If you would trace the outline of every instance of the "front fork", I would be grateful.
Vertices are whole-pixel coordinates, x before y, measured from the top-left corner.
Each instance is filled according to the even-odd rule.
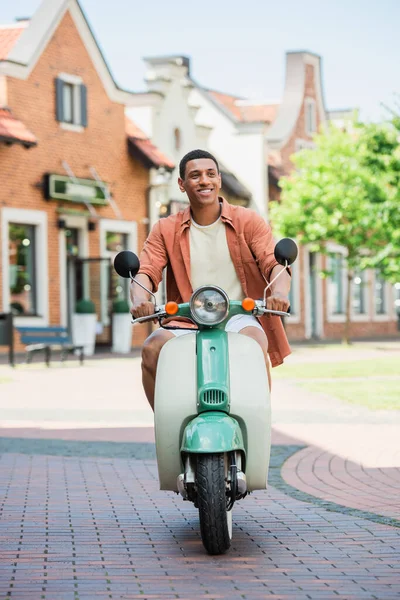
[[[247,490],[246,475],[242,469],[243,465],[243,456],[241,451],[236,450],[224,453],[227,506],[227,510],[231,510],[235,501],[245,497]],[[197,458],[198,454],[187,454],[185,458],[185,471],[177,479],[178,490],[184,500],[193,501],[196,506],[197,488],[196,474],[197,464]]]

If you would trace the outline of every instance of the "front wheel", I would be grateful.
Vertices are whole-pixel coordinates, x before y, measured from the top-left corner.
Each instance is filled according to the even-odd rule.
[[[232,516],[231,511],[227,511],[226,491],[224,454],[199,454],[197,461],[197,501],[199,510],[200,526],[202,540],[205,548],[209,554],[221,554],[225,552],[229,549],[232,535]]]

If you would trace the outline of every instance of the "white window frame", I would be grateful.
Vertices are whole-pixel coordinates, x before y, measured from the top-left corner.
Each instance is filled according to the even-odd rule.
[[[342,276],[342,288],[344,312],[341,314],[334,313],[333,310],[330,293],[329,292],[329,276],[326,280],[326,309],[327,311],[326,318],[329,323],[344,323],[346,320],[346,307],[347,285],[348,285],[347,278],[347,268],[344,266]],[[327,249],[329,253],[342,254],[343,258],[347,258],[347,249],[337,244],[329,243],[327,245]],[[328,265],[331,257],[328,254]]]
[[[86,216],[72,215],[66,215],[60,214],[59,217],[66,221],[65,228],[59,230],[59,262],[60,284],[60,321],[61,325],[66,327],[68,324],[68,315],[67,262],[66,250],[65,229],[75,228],[79,230],[79,237],[78,241],[79,247],[78,257],[89,257],[89,243],[87,226],[88,220]],[[87,298],[89,290],[85,288],[84,293]],[[84,279],[86,286],[88,286],[88,280],[86,276]],[[88,264],[84,268],[89,269]]]
[[[19,317],[14,317],[14,322],[15,326],[48,326],[49,320],[49,287],[48,264],[48,230],[47,213],[43,211],[12,208],[6,207],[1,210],[2,242],[2,259],[3,311],[7,313],[10,309],[9,268],[9,224],[16,223],[26,225],[30,225],[35,227],[35,257],[36,291],[37,295],[36,300],[36,310],[39,316]]]
[[[305,129],[306,135],[312,137],[317,131],[317,109],[316,102],[313,98],[307,97],[304,102],[305,122]],[[311,110],[311,118],[312,122],[310,123],[309,117],[310,115],[310,108]]]
[[[311,314],[312,306],[310,290],[310,278],[309,257],[310,251],[308,245],[303,247],[304,282],[303,280],[304,290],[304,307],[305,313],[304,317],[305,337],[307,339],[311,339],[312,335],[312,316]],[[320,338],[324,338],[323,306],[322,283],[322,279],[317,275],[316,286],[317,316],[316,314],[316,335]],[[320,253],[317,253],[316,260],[316,269],[318,274],[322,269],[322,258]]]
[[[376,272],[374,269],[372,279],[372,293],[373,315],[373,321],[380,321],[385,322],[391,320],[391,312],[393,307],[389,306],[389,299],[391,298],[390,285],[388,282],[384,282],[384,313],[380,314],[376,312],[375,293],[376,276]]]
[[[138,240],[137,229],[137,221],[129,221],[109,219],[101,219],[99,228],[100,236],[100,256],[106,258],[110,257],[110,253],[106,249],[106,232],[120,233],[128,236],[128,248],[133,252],[137,253]],[[101,278],[101,288],[100,317],[101,323],[105,326],[109,325],[110,321],[107,309],[107,298],[106,279],[103,275]]]
[[[301,321],[301,309],[300,288],[301,284],[300,277],[300,258],[291,266],[292,271],[291,284],[291,290],[293,290],[293,294],[296,312],[291,312],[291,316],[287,319],[286,324],[288,325],[295,324],[299,324]]]
[[[57,77],[65,83],[73,85],[73,107],[74,123],[70,123],[61,121],[59,126],[64,130],[76,132],[82,132],[86,129],[81,125],[81,95],[80,86],[84,83],[81,77],[64,73],[60,73]]]
[[[362,314],[355,313],[353,310],[353,293],[352,293],[351,304],[351,318],[350,316],[352,322],[367,322],[371,320],[371,305],[370,301],[371,279],[371,271],[367,269],[362,272],[365,279],[363,287],[364,305],[366,309],[366,312]],[[352,292],[354,287],[354,282],[352,282]]]

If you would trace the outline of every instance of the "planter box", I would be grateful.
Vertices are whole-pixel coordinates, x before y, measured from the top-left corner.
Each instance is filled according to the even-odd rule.
[[[132,343],[132,326],[131,322],[132,318],[130,313],[117,313],[112,315],[112,352],[121,353],[128,353],[131,351]]]
[[[74,313],[72,316],[72,340],[75,345],[84,345],[84,355],[89,356],[93,355],[95,346],[96,334],[97,314],[82,314]]]

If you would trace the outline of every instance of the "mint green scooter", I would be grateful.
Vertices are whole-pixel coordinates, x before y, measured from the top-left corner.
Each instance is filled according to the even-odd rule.
[[[223,290],[213,285],[195,289],[189,303],[178,304],[170,302],[163,306],[155,306],[154,315],[133,319],[134,324],[158,319],[161,327],[172,328],[162,322],[171,316],[188,318],[199,327],[192,334],[177,337],[168,341],[161,350],[157,368],[155,396],[155,437],[160,489],[180,493],[184,500],[191,501],[199,511],[201,536],[205,548],[209,554],[222,554],[230,548],[232,534],[232,509],[235,503],[254,490],[267,488],[271,435],[270,393],[263,352],[257,342],[246,336],[224,331],[227,320],[236,314],[251,314],[259,316],[269,313],[289,317],[288,313],[266,309],[266,293],[270,284],[265,288],[263,300],[246,299],[242,302],[229,299]],[[135,278],[139,268],[139,260],[133,252],[123,251],[115,257],[114,267],[118,274],[139,285]],[[275,246],[275,256],[278,262],[285,266],[292,264],[297,256],[297,245],[286,237]]]

